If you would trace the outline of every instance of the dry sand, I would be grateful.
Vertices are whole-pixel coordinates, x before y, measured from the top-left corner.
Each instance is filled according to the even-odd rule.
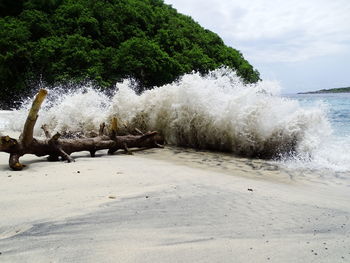
[[[0,262],[182,262],[350,262],[350,185],[347,174],[327,176],[325,172],[319,174],[311,171],[289,171],[263,161],[232,157],[228,155],[168,147],[164,149],[152,149],[130,155],[118,154],[107,157],[103,151],[95,158],[90,158],[87,153],[75,154],[76,163],[49,163],[43,158],[28,156],[22,157],[22,162],[29,165],[23,172],[11,172],[7,165],[8,156],[0,152]]]

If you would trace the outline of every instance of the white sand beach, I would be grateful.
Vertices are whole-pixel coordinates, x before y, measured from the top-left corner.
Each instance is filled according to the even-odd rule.
[[[168,146],[164,149],[150,149],[126,155],[121,152],[109,157],[105,151],[99,151],[94,159],[86,152],[72,154],[75,163],[48,162],[45,157],[23,156],[20,161],[28,167],[18,173],[8,168],[8,155],[0,152],[0,262],[119,262],[123,263],[186,262],[240,262],[244,263],[269,262],[350,262],[350,178],[348,170],[306,167],[295,165],[290,169],[286,163],[241,158],[228,154]],[[44,123],[49,125],[52,132],[61,131],[79,132],[92,130],[113,115],[138,127],[161,132],[171,145],[200,141],[241,154],[281,149],[298,141],[298,152],[308,157],[322,139],[319,131],[328,127],[325,117],[320,110],[303,111],[296,102],[271,97],[252,91],[241,90],[242,98],[250,98],[248,103],[238,97],[231,103],[236,91],[216,93],[216,100],[202,95],[204,90],[179,86],[178,88],[169,87],[144,93],[139,97],[129,88],[122,88],[106,105],[102,95],[92,90],[63,97],[62,101],[40,112],[35,136],[40,136],[39,128]],[[25,107],[18,111],[0,113],[0,132],[17,138],[28,112]],[[337,151],[330,151],[319,159],[324,160]],[[221,104],[226,103],[225,107],[213,107]]]
[[[76,163],[47,162],[45,158],[26,156],[20,160],[29,167],[20,172],[10,171],[7,164],[8,156],[0,152],[0,262],[212,262],[350,262],[350,202],[349,179],[345,176],[331,177],[299,171],[287,171],[264,161],[235,158],[229,155],[168,147],[164,149],[152,149],[136,152],[132,155],[117,154],[108,157],[102,150],[96,158],[90,158],[87,153],[75,154]]]

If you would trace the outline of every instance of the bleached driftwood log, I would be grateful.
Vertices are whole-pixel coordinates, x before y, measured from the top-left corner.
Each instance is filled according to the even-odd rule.
[[[49,156],[48,160],[57,162],[60,158],[69,162],[75,161],[70,155],[75,152],[89,151],[92,158],[95,156],[96,151],[107,149],[109,154],[112,154],[119,149],[124,149],[126,153],[130,153],[129,148],[135,147],[142,148],[163,147],[159,144],[163,141],[157,134],[157,132],[149,132],[144,134],[119,136],[117,134],[117,121],[114,117],[112,119],[108,135],[105,135],[105,123],[101,124],[98,136],[91,138],[75,138],[71,139],[61,138],[59,132],[52,136],[46,125],[41,126],[45,133],[46,139],[37,139],[33,137],[33,131],[41,105],[45,99],[47,94],[47,90],[41,89],[36,96],[28,115],[21,135],[19,140],[5,136],[0,137],[0,151],[5,152],[10,154],[9,165],[13,170],[21,170],[26,166],[19,162],[19,158],[26,154],[32,154],[38,156]]]

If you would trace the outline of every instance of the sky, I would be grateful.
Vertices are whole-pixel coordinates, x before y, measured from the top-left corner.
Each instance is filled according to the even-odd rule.
[[[260,72],[262,79],[278,81],[282,88],[283,93],[290,93],[350,86],[350,0],[165,0],[165,4],[170,4],[181,13],[188,15],[204,27],[216,33],[224,40],[225,44],[241,51],[246,59]]]

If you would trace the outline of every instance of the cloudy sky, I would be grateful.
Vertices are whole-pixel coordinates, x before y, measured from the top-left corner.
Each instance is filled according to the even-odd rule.
[[[248,61],[258,69],[263,79],[278,80],[284,93],[350,86],[350,0],[223,0],[165,0],[166,4],[170,4],[180,12],[191,16],[204,27],[213,31],[221,36],[226,44],[240,50]]]

